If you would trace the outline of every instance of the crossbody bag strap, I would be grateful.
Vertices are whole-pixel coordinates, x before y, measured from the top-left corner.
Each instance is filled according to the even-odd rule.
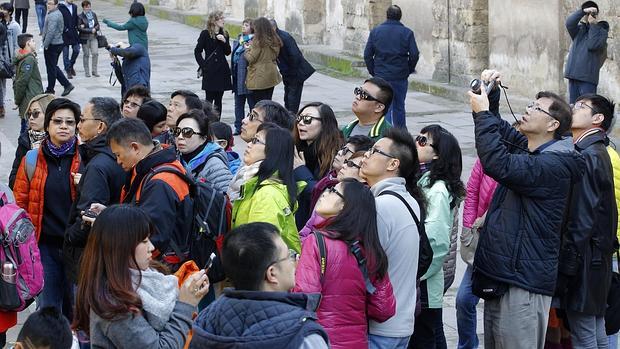
[[[374,294],[376,290],[369,277],[369,274],[367,266],[367,262],[365,257],[361,249],[359,240],[357,240],[348,243],[349,249],[356,259],[359,268],[363,275],[365,282],[366,291],[370,294]]]
[[[324,281],[324,277],[326,269],[326,261],[327,255],[325,242],[323,234],[315,230],[316,231],[312,231],[316,238],[319,251],[320,276],[320,281],[322,285]]]

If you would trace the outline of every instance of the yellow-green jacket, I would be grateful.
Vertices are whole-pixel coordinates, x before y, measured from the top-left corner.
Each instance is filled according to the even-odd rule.
[[[620,222],[620,157],[618,153],[615,149],[608,145],[607,149],[612,165],[613,173],[614,191],[616,202],[618,209],[618,222]],[[620,241],[620,224],[618,224],[617,236]]]

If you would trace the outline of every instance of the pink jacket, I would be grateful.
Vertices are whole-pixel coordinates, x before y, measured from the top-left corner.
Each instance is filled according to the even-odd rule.
[[[479,159],[477,159],[474,165],[469,179],[467,183],[466,194],[463,211],[463,227],[471,228],[477,218],[482,217],[487,211],[497,185],[496,181],[484,173]]]
[[[358,266],[355,258],[349,251],[349,247],[345,242],[325,237],[327,256],[326,267],[323,283],[321,283],[319,260],[320,256],[315,235],[311,233],[302,245],[302,251],[296,272],[296,284],[293,292],[316,293],[321,293],[322,297],[321,302],[317,311],[318,321],[325,329],[329,337],[330,347],[335,349],[354,348],[368,348],[368,319],[380,322],[386,321],[395,314],[395,301],[392,286],[387,275],[381,280],[371,280],[376,288],[374,295],[367,294],[364,278]]]

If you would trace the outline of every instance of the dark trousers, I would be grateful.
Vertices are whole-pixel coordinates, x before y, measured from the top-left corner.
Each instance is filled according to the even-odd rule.
[[[48,79],[48,84],[46,92],[51,93],[55,92],[54,91],[56,79],[65,88],[69,86],[70,84],[62,71],[58,66],[58,60],[63,49],[64,45],[60,44],[61,45],[50,45],[48,49],[44,50],[44,56]]]
[[[78,43],[71,45],[66,45],[64,46],[62,51],[63,55],[63,62],[65,71],[68,71],[71,67],[72,69],[74,65],[80,52],[80,44],[78,41]],[[72,53],[70,57],[69,56],[69,51],[70,47],[72,49]]]
[[[445,337],[444,340],[443,346],[437,342],[437,325],[439,321],[442,321],[442,309],[427,309],[423,308],[420,314],[415,318],[414,332],[409,342],[408,349],[438,349],[445,348]],[[441,329],[443,333],[443,324]]]
[[[570,104],[574,104],[577,98],[585,94],[596,93],[597,89],[597,85],[587,82],[576,80],[569,79],[569,94]]]
[[[225,91],[205,91],[206,101],[207,101],[211,103],[215,106],[217,110],[220,114],[221,116],[222,108],[222,100],[224,92]]]
[[[291,112],[295,114],[298,112],[302,95],[303,88],[304,82],[284,80],[284,100],[285,108]]]
[[[246,115],[245,111],[245,107],[246,101],[250,110],[255,106],[250,103],[250,95],[243,95],[235,94],[235,123],[234,121],[235,132],[240,132],[241,128],[242,121]]]
[[[407,129],[406,128],[406,116],[405,103],[408,86],[408,79],[402,80],[392,80],[388,81],[392,87],[393,91],[393,99],[389,109],[386,115],[387,119],[393,126]]]
[[[274,88],[272,88],[274,87],[262,90],[252,90],[250,95],[248,95],[248,100],[250,101],[250,105],[254,106],[257,103],[262,100],[272,100],[272,99]]]
[[[30,10],[23,8],[15,8],[15,19],[17,23],[21,25],[22,31],[22,33],[26,33],[28,21],[28,11]],[[20,16],[23,20],[20,21]]]

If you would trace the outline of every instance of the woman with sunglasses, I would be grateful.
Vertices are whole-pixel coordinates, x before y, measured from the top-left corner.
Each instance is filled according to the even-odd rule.
[[[196,180],[205,182],[212,185],[218,192],[226,192],[232,177],[228,164],[226,153],[220,146],[211,140],[211,132],[209,122],[207,118],[201,110],[193,109],[186,113],[181,115],[177,121],[176,127],[173,131],[176,141],[176,146],[181,155],[181,162]]]
[[[323,193],[316,205],[316,212],[327,220],[319,228],[304,241],[301,257],[297,266],[295,292],[312,293],[321,293],[321,302],[317,311],[318,320],[329,335],[331,347],[336,349],[345,348],[368,348],[368,319],[384,322],[395,314],[395,300],[387,272],[388,262],[387,257],[380,243],[377,230],[375,199],[368,187],[354,179],[348,178]],[[324,241],[326,255],[322,255],[317,239]],[[360,267],[359,263],[364,257],[366,262]],[[325,267],[321,272],[322,263]]]
[[[9,186],[13,188],[18,168],[23,158],[30,149],[38,149],[41,143],[46,136],[46,133],[44,129],[44,114],[47,106],[55,97],[53,94],[40,94],[31,99],[27,107],[27,111],[23,116],[27,122],[27,130],[21,133],[18,139],[18,143],[15,154],[15,157],[9,179]]]
[[[245,165],[251,170],[245,172],[249,176],[241,188],[240,197],[233,202],[232,223],[233,228],[252,222],[265,222],[273,224],[278,228],[283,239],[289,248],[299,253],[301,249],[299,234],[295,222],[294,214],[297,208],[297,199],[298,187],[293,178],[293,140],[290,131],[270,123],[264,123],[259,126],[258,131],[246,149],[243,157]]]
[[[37,300],[37,304],[40,308],[51,306],[63,311],[64,315],[70,318],[71,308],[71,284],[66,275],[62,249],[70,211],[78,193],[72,174],[80,172],[81,162],[76,134],[76,126],[80,119],[81,111],[79,105],[65,98],[56,98],[48,104],[45,112],[44,127],[47,134],[40,147],[29,151],[24,157],[17,172],[14,188],[16,203],[28,212],[34,225],[44,273],[44,287]]]
[[[343,142],[343,138],[338,126],[334,112],[329,105],[318,102],[313,102],[302,107],[298,114],[294,128],[296,148],[294,166],[296,179],[307,182],[307,186],[301,194],[299,200],[299,208],[296,214],[296,221],[299,230],[305,225],[310,215],[311,207],[310,207],[312,191],[317,181],[327,175],[334,159]]]
[[[445,337],[443,331],[442,314],[444,287],[444,273],[443,266],[450,249],[451,230],[454,223],[454,216],[457,212],[459,205],[465,194],[464,185],[460,178],[462,170],[462,159],[461,150],[457,140],[452,134],[439,125],[430,125],[423,128],[416,138],[416,146],[420,163],[420,176],[418,183],[425,197],[427,204],[426,208],[425,227],[433,252],[432,262],[427,272],[421,279],[421,294],[426,296],[421,299],[422,309],[415,322],[414,332],[409,343],[409,348],[435,348],[441,345],[445,346]]]

